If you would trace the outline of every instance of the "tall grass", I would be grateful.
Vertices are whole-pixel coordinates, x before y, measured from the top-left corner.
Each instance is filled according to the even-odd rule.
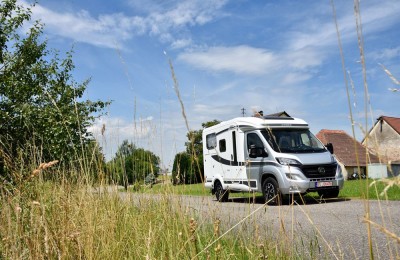
[[[56,183],[35,179],[12,196],[1,195],[0,226],[0,255],[6,259],[168,259],[226,259],[230,258],[241,259],[252,259],[259,256],[274,258],[287,258],[288,250],[282,241],[276,241],[267,237],[248,237],[227,233],[222,237],[220,226],[222,221],[215,219],[206,222],[196,214],[185,209],[178,200],[171,199],[167,194],[156,198],[151,197],[135,199],[128,194],[124,196],[112,189],[93,189],[82,183],[72,185],[67,182]]]
[[[98,173],[101,163],[82,155],[83,162],[75,173],[72,166],[68,172],[58,168],[55,162],[45,163],[37,159],[19,164],[17,169],[13,169],[18,176],[23,176],[18,184],[11,188],[0,187],[0,258],[11,259],[321,259],[320,248],[325,246],[330,252],[336,243],[322,239],[318,240],[318,227],[315,227],[314,233],[296,237],[294,226],[298,224],[294,215],[294,208],[299,206],[295,203],[291,204],[286,212],[278,210],[275,220],[266,230],[259,227],[263,220],[257,217],[256,213],[267,210],[266,205],[261,204],[256,207],[249,204],[244,217],[238,217],[233,214],[231,219],[220,219],[215,212],[201,213],[187,207],[175,194],[180,193],[171,189],[170,185],[160,186],[160,196],[131,196],[131,192],[121,193],[107,185],[106,178],[102,172]],[[371,231],[374,228],[390,236],[393,240],[400,241],[399,237],[380,225],[370,218],[368,204],[369,194],[365,198],[365,221],[368,225],[369,257],[374,259]],[[187,129],[190,130],[178,88],[178,83],[171,61],[169,61],[173,79]],[[290,217],[290,225],[284,225],[285,217]],[[92,186],[93,175],[100,176]],[[67,176],[77,176],[72,183]],[[312,217],[302,209],[312,224]],[[198,189],[194,191],[202,195],[204,190]],[[370,185],[363,183],[363,188],[369,189]],[[334,252],[330,257],[339,258]],[[0,153],[7,160],[13,160]],[[294,239],[301,243],[293,243]]]
[[[360,56],[360,61],[362,72],[364,100],[364,114],[365,124],[363,129],[361,122],[358,124],[365,135],[364,137],[365,143],[370,142],[368,134],[369,128],[369,119],[373,120],[373,112],[370,100],[367,77],[366,60],[364,48],[364,40],[362,28],[362,18],[360,10],[360,1],[354,1],[354,14],[358,44]],[[379,225],[377,225],[375,221],[371,219],[370,204],[369,202],[370,196],[375,194],[378,198],[388,191],[389,187],[399,183],[399,176],[388,182],[388,188],[384,189],[385,190],[378,195],[376,181],[371,184],[367,181],[359,181],[359,190],[363,191],[364,209],[365,210],[364,223],[366,223],[368,246],[370,259],[374,259],[376,252],[374,252],[374,243],[372,235],[372,228],[374,227],[385,233],[383,229],[379,229]],[[339,47],[346,90],[348,102],[349,116],[354,139],[356,140],[355,131],[354,127],[356,123],[354,119],[349,91],[349,80],[347,76],[345,61],[340,35],[336,18],[336,12],[334,2],[335,1],[331,0],[334,20],[336,27],[338,43]],[[356,148],[354,149],[358,167],[358,172],[360,172],[359,155]],[[393,81],[391,73],[386,70],[385,71]],[[366,149],[366,158],[369,158],[368,149]],[[369,189],[375,184],[373,192]],[[350,79],[352,87],[354,88],[352,81]],[[393,236],[399,238],[396,234]],[[380,213],[383,217],[383,212]],[[385,223],[384,219],[381,220]]]

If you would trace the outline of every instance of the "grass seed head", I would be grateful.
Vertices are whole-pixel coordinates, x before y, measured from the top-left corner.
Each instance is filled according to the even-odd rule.
[[[195,219],[193,218],[191,218],[189,224],[189,230],[191,237],[191,241],[194,242],[196,241],[196,238],[194,233],[196,232],[197,227],[197,223]]]
[[[220,220],[217,218],[214,222],[214,234],[217,238],[219,236],[220,232]]]
[[[222,248],[222,247],[220,243],[218,243],[216,247],[214,249],[215,253],[219,254],[217,253],[221,252]]]
[[[31,178],[35,177],[42,171],[47,169],[51,167],[59,162],[58,160],[56,160],[46,163],[41,163],[38,168],[33,171],[32,170]]]

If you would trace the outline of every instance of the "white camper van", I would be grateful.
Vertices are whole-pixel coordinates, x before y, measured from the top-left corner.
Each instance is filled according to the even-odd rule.
[[[222,122],[216,125],[203,130],[203,152],[205,183],[205,187],[210,189],[219,201],[228,201],[229,192],[257,191],[263,193],[266,202],[279,205],[282,201],[282,195],[295,194],[304,194],[308,192],[318,192],[320,196],[327,198],[337,197],[344,181],[340,167],[332,154],[334,148],[330,145],[324,146],[309,130],[309,126],[304,120],[290,117],[242,117]]]

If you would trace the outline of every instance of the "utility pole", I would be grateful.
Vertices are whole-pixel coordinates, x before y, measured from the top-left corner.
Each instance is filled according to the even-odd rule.
[[[243,118],[245,115],[245,109],[243,108],[241,109],[242,113]]]

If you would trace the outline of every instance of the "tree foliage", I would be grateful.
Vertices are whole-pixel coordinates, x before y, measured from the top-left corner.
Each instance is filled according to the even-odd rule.
[[[138,148],[131,142],[125,139],[119,147],[117,152],[113,160],[108,163],[108,168],[110,173],[112,173],[112,180],[117,183],[126,187],[129,184],[133,184],[139,182],[144,181],[149,174],[153,174],[156,178],[160,170],[159,167],[160,158],[150,151],[146,150],[142,148]]]
[[[0,128],[0,148],[3,158],[8,155],[15,161],[33,161],[39,162],[55,160],[59,160],[62,165],[70,165],[78,160],[86,150],[85,146],[93,140],[88,128],[99,114],[109,102],[84,100],[83,96],[89,82],[78,83],[73,80],[72,73],[75,68],[72,59],[72,52],[68,53],[65,58],[61,59],[56,51],[49,51],[46,41],[41,40],[43,27],[38,21],[34,22],[24,36],[19,34],[24,23],[30,21],[30,9],[17,4],[17,0],[3,0],[0,4],[0,114],[1,121]],[[11,169],[14,165],[8,165]]]
[[[172,182],[174,185],[179,184],[189,184],[194,179],[193,176],[193,165],[191,162],[189,154],[186,152],[182,152],[175,155],[173,167],[172,172]],[[195,183],[200,182],[195,180],[196,181],[192,183]]]
[[[184,184],[195,183],[199,183],[203,181],[204,172],[203,159],[203,150],[202,133],[202,129],[200,130],[192,130],[187,133],[186,136],[188,140],[185,144],[186,148],[186,152],[179,153],[175,156],[173,168],[172,172],[173,182],[175,184],[186,183]],[[202,124],[203,129],[217,124],[221,121],[215,120],[209,121]]]

